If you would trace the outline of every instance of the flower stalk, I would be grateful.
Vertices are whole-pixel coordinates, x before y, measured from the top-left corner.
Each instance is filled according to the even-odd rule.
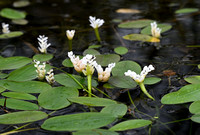
[[[101,38],[100,37],[98,28],[96,28],[94,29],[96,37],[99,42],[101,42]]]
[[[75,30],[67,30],[66,33],[66,35],[68,39],[69,51],[72,51],[72,41],[75,34]]]
[[[88,83],[88,93],[89,91],[88,96],[91,97],[92,89],[92,75],[87,75]]]
[[[72,40],[68,40],[69,50],[70,51],[72,51]]]
[[[146,96],[153,100],[155,100],[147,91],[145,87],[143,82],[139,82],[138,84],[143,92]]]

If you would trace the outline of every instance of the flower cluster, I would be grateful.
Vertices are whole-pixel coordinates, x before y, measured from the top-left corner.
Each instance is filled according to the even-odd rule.
[[[36,71],[38,74],[38,76],[37,76],[39,80],[43,80],[45,77],[46,72],[45,67],[46,67],[46,63],[44,61],[41,65],[40,62],[41,61],[38,61],[34,60],[35,64],[33,65],[37,68]]]
[[[70,40],[72,40],[74,36],[75,32],[75,30],[67,30],[66,33],[67,38]]]
[[[55,82],[53,70],[52,68],[48,73],[47,71],[47,75],[45,77],[47,81],[49,84],[53,84]]]
[[[150,66],[145,66],[140,74],[137,74],[133,71],[129,70],[123,74],[125,74],[125,76],[128,76],[135,80],[138,84],[139,83],[143,82],[145,78],[148,73],[155,69],[152,65],[148,65]]]
[[[2,23],[2,32],[5,34],[10,33],[9,26],[9,24]]]
[[[39,42],[38,42],[40,46],[40,47],[37,48],[39,49],[41,53],[47,53],[47,48],[52,44],[48,43],[50,44],[47,43],[48,39],[48,37],[46,37],[43,35],[39,35],[39,37],[37,38]]]
[[[151,32],[153,37],[159,38],[160,36],[161,30],[163,30],[157,27],[157,23],[156,22],[152,22],[154,23],[151,23]]]
[[[96,17],[89,16],[90,26],[94,28],[94,29],[98,28],[103,25],[104,21],[103,19],[96,19]]]

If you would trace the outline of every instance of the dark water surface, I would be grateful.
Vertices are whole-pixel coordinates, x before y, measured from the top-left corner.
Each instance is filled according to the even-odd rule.
[[[167,124],[162,123],[188,118],[191,115],[188,110],[188,105],[163,105],[159,102],[162,96],[170,92],[179,90],[178,89],[187,84],[183,79],[186,75],[196,75],[200,73],[196,66],[200,63],[200,52],[198,47],[187,47],[190,45],[200,45],[200,13],[195,13],[183,15],[178,15],[174,14],[175,10],[185,7],[191,7],[200,8],[200,0],[111,0],[103,0],[99,1],[89,0],[32,0],[31,5],[20,9],[26,11],[28,14],[26,18],[29,22],[28,25],[22,26],[12,24],[10,20],[4,18],[0,18],[0,22],[5,22],[10,24],[10,30],[21,30],[25,33],[22,37],[4,40],[0,40],[1,55],[5,57],[14,56],[25,56],[32,57],[35,53],[29,46],[38,47],[37,39],[38,35],[45,35],[49,37],[49,41],[52,45],[48,48],[49,53],[53,53],[55,57],[51,62],[54,66],[61,67],[61,63],[67,56],[68,49],[67,44],[67,39],[64,32],[69,29],[75,29],[76,33],[73,42],[73,51],[77,54],[81,54],[90,45],[99,44],[96,40],[93,29],[89,25],[88,16],[94,16],[105,20],[105,24],[100,29],[100,34],[103,41],[103,46],[100,50],[101,54],[108,53],[113,53],[113,49],[117,46],[126,46],[130,51],[122,57],[122,60],[132,60],[138,62],[142,67],[146,65],[153,64],[157,69],[150,74],[158,76],[163,79],[160,83],[147,88],[157,101],[151,102],[147,102],[143,99],[139,98],[140,90],[139,88],[130,91],[133,99],[139,110],[153,117],[157,116],[158,118],[152,128],[152,135],[200,135],[200,125],[189,120],[177,123]],[[135,42],[122,39],[122,36],[133,33],[139,33],[140,29],[126,29],[118,28],[116,22],[113,22],[114,18],[123,21],[142,19],[142,18],[155,20],[160,23],[167,23],[173,26],[171,30],[162,34],[162,38],[159,44]],[[117,89],[110,92],[115,100],[120,101],[128,105],[131,104],[128,98],[127,92],[119,89]],[[66,135],[71,133],[63,132],[51,132],[38,129],[40,130],[22,132],[17,135]],[[75,105],[70,106],[55,113],[57,115],[81,111],[81,106]],[[143,12],[139,14],[122,14],[114,12],[120,8],[126,8],[137,9]],[[124,132],[120,132],[121,135],[144,135],[148,134],[148,130],[138,130],[129,130]],[[177,74],[171,77],[171,84],[169,86],[168,77],[163,74],[164,70],[172,70]],[[12,7],[12,0],[0,0],[0,8],[8,7]],[[38,127],[43,121],[29,126],[32,127]],[[0,130],[5,130],[6,125],[1,125]],[[125,119],[134,118],[130,115],[126,115]],[[150,119],[144,115],[143,118]],[[131,105],[129,109],[134,109]],[[9,131],[13,128],[11,128],[5,131]]]

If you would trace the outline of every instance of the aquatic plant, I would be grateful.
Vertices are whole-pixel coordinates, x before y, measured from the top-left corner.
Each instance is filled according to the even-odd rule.
[[[156,38],[160,38],[160,34],[162,29],[161,29],[157,27],[157,23],[156,22],[152,22],[154,23],[151,23],[151,32],[152,36]]]
[[[66,33],[67,39],[68,37],[69,50],[70,51],[72,51],[72,41],[75,34],[75,30],[67,30]]]
[[[10,33],[9,26],[9,24],[2,23],[2,32],[5,34]]]
[[[45,35],[39,35],[38,39],[37,37],[39,46],[38,49],[39,49],[41,53],[47,53],[47,49],[51,44],[46,42],[48,42],[48,37],[45,37]]]

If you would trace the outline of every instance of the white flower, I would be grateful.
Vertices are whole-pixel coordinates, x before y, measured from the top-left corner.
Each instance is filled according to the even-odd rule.
[[[39,49],[41,53],[47,53],[47,48],[52,44],[48,43],[50,44],[47,43],[48,39],[48,37],[46,37],[43,35],[38,35],[40,36],[36,39],[38,39],[38,44],[39,42],[40,47],[37,48]]]
[[[72,40],[74,36],[75,32],[75,30],[70,30],[72,31],[68,30],[67,29],[66,34],[67,38],[70,40]]]
[[[34,60],[35,64],[33,65],[37,68],[36,71],[38,74],[37,76],[39,80],[43,80],[45,77],[46,72],[45,67],[46,67],[46,63],[44,61],[40,66],[40,61]]]
[[[96,19],[96,17],[89,16],[90,26],[94,28],[95,29],[103,25],[104,21],[103,19]]]
[[[52,68],[48,73],[47,71],[47,75],[45,77],[47,81],[49,84],[53,84],[55,82],[53,70]]]
[[[106,68],[104,72],[103,69],[101,66],[101,65],[96,64],[95,67],[98,73],[98,81],[103,82],[109,81],[107,80],[109,79],[112,68],[116,67],[115,66],[115,63],[110,63],[112,64],[109,64],[107,68]]]
[[[9,26],[9,24],[2,23],[2,32],[5,34],[10,33]]]
[[[129,70],[123,74],[125,74],[125,76],[128,76],[135,80],[137,83],[143,82],[147,74],[153,70],[155,70],[155,68],[151,65],[147,66],[149,67],[145,66],[139,75],[134,72],[134,71]]]
[[[151,33],[153,37],[159,38],[160,36],[161,30],[163,30],[157,27],[157,23],[156,22],[152,22],[154,23],[151,23]]]

